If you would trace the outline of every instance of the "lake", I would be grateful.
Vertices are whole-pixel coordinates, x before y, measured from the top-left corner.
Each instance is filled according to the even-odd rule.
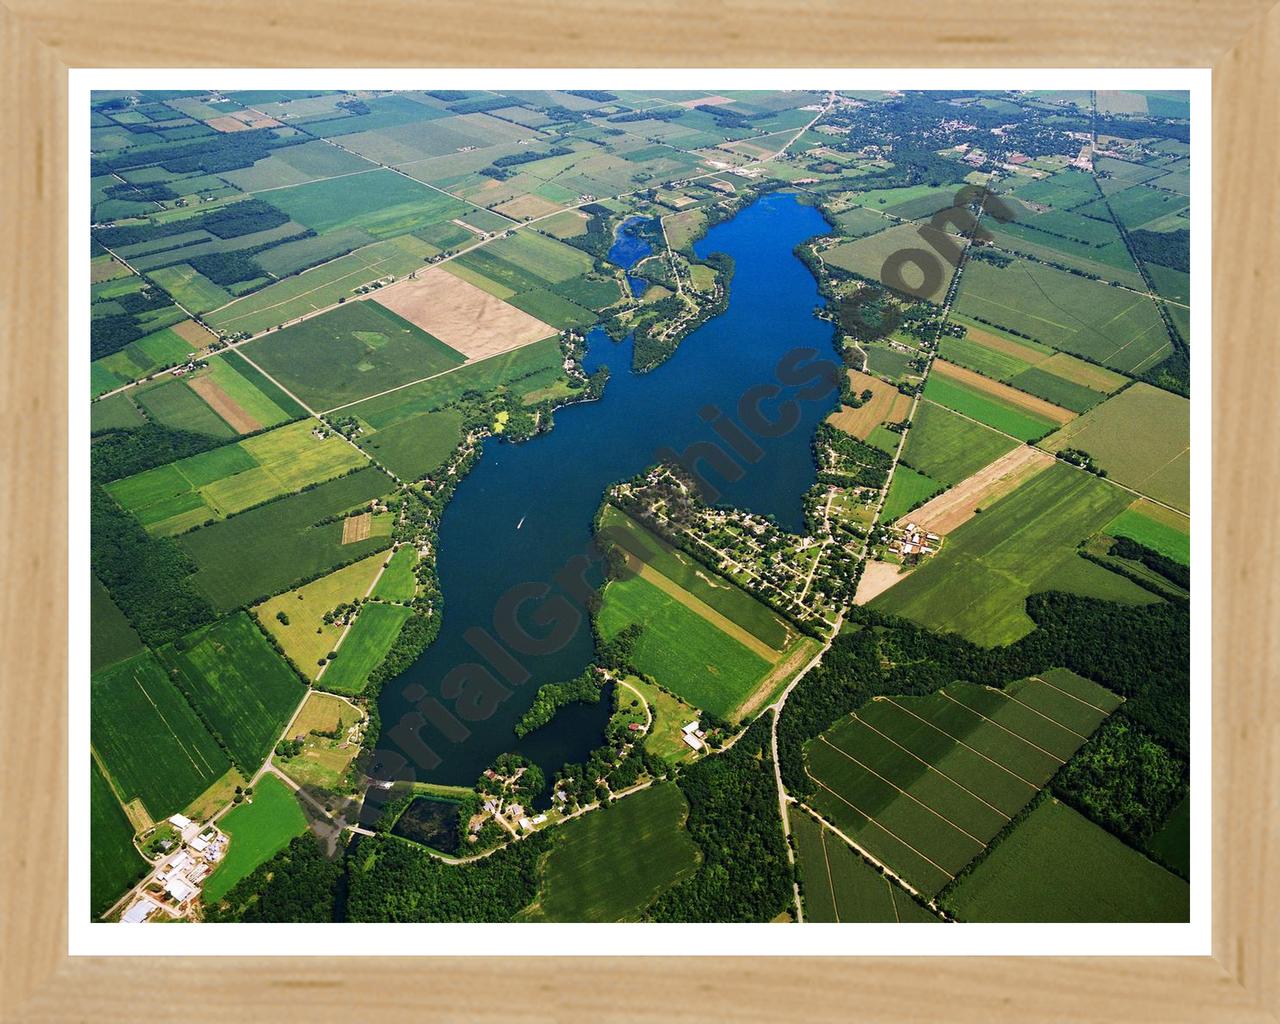
[[[614,243],[608,253],[609,262],[628,270],[641,260],[652,254],[652,246],[638,231],[641,225],[649,222],[650,218],[634,216],[625,219],[616,229]],[[627,274],[627,279],[633,296],[639,298],[643,295],[649,284],[645,279]]]
[[[599,328],[588,335],[587,371],[606,365],[612,373],[602,399],[558,410],[553,431],[521,444],[492,440],[443,513],[439,537],[438,568],[445,606],[439,638],[410,669],[384,686],[379,702],[383,732],[376,758],[385,774],[469,786],[499,753],[515,749],[540,765],[548,777],[566,761],[580,761],[601,742],[609,713],[607,703],[567,705],[550,724],[517,741],[512,729],[541,684],[573,678],[593,659],[593,641],[587,617],[555,581],[557,572],[590,545],[592,520],[607,488],[661,460],[664,446],[682,452],[697,442],[717,442],[714,424],[739,420],[739,401],[750,389],[777,383],[778,362],[796,347],[812,349],[804,380],[794,374],[759,410],[773,420],[784,401],[798,411],[793,428],[771,439],[749,431],[760,455],[754,463],[735,458],[745,472],[732,483],[707,473],[722,493],[721,503],[773,516],[787,530],[803,530],[802,497],[816,479],[809,445],[816,425],[838,402],[831,387],[814,388],[815,360],[835,360],[831,324],[812,316],[821,300],[813,277],[791,251],[801,241],[829,230],[820,213],[789,194],[771,192],[714,228],[694,247],[700,256],[719,251],[732,255],[736,265],[727,310],[692,333],[666,363],[645,374],[632,373],[630,341],[614,342]],[[534,595],[518,608],[517,621],[536,638],[553,631],[564,634],[549,651],[518,653],[495,625],[495,611],[519,596]]]

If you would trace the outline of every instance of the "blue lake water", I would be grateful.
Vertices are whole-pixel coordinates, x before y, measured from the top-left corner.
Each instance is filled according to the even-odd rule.
[[[779,384],[777,368],[782,357],[798,347],[814,350],[772,398],[758,403],[765,418],[780,420],[788,407],[796,414],[793,428],[772,439],[746,429],[758,448],[757,461],[736,457],[742,477],[730,483],[710,469],[705,475],[721,492],[720,502],[773,516],[787,530],[803,529],[802,496],[816,478],[809,447],[815,425],[834,407],[832,325],[811,315],[820,300],[814,279],[791,251],[798,243],[828,229],[820,213],[787,194],[772,192],[710,231],[695,248],[702,257],[717,250],[733,256],[736,266],[727,311],[689,335],[666,363],[644,375],[630,371],[630,341],[614,343],[599,329],[588,336],[587,370],[608,365],[611,375],[602,400],[569,406],[556,413],[554,430],[520,445],[491,440],[471,473],[461,482],[442,519],[437,557],[445,608],[439,639],[408,671],[385,685],[380,698],[382,772],[469,786],[496,755],[517,749],[551,773],[566,761],[582,760],[601,740],[609,708],[576,704],[562,709],[552,723],[518,741],[511,729],[543,683],[573,678],[593,659],[593,644],[588,617],[554,580],[559,570],[589,546],[592,520],[607,487],[659,461],[665,445],[680,453],[696,442],[717,442],[714,423],[741,422],[738,402],[753,388]],[[562,631],[564,639],[552,653],[516,653],[495,626],[495,612],[515,585],[533,592],[549,584],[549,593],[523,604],[518,619],[535,637]],[[503,677],[518,665],[529,677],[516,684]]]
[[[637,233],[637,229],[649,219],[644,217],[634,216],[626,219],[619,225],[615,233],[615,241],[608,253],[608,259],[616,265],[628,270],[641,260],[652,254],[652,247],[645,238]],[[628,274],[627,279],[634,297],[640,298],[648,287],[648,282],[642,278],[632,276]]]

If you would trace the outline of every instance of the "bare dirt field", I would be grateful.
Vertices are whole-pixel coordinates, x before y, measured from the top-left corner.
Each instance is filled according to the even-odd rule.
[[[893,386],[871,375],[851,370],[849,374],[850,383],[855,393],[859,394],[866,389],[872,390],[874,396],[858,408],[844,406],[828,418],[828,422],[839,429],[860,439],[865,439],[878,424],[888,421],[901,421],[910,409],[911,399]]]
[[[372,515],[367,512],[359,515],[347,517],[343,522],[342,544],[344,545],[361,541],[369,537],[372,523]]]
[[[414,324],[471,360],[483,359],[559,334],[556,329],[441,268],[433,268],[412,279],[389,286],[377,292],[375,301]]]
[[[969,386],[976,390],[1061,424],[1065,424],[1075,418],[1076,414],[1052,403],[967,369],[940,359],[934,359],[933,370],[944,377],[956,380]]]
[[[715,95],[692,99],[679,102],[678,105],[683,107],[690,108],[701,106],[714,106],[726,104],[734,102],[732,98],[719,95]]]
[[[482,236],[487,233],[484,230],[457,218],[451,220],[452,223],[465,229],[479,236]]]
[[[208,330],[193,320],[187,320],[173,326],[171,330],[180,337],[191,343],[195,350],[203,349],[216,338]]]
[[[241,434],[251,433],[261,429],[263,425],[250,415],[210,376],[200,376],[189,379],[189,385],[216,413]]]
[[[495,211],[519,220],[530,219],[557,212],[563,209],[561,205],[536,195],[526,194],[494,207]]]
[[[909,575],[900,571],[900,567],[891,563],[874,560],[868,560],[865,564],[855,597],[855,605],[863,605]]]
[[[238,118],[229,115],[213,118],[205,122],[209,127],[220,132],[227,133],[251,130],[251,126]]]
[[[966,323],[966,339],[973,341],[995,351],[1021,359],[1035,365],[1040,361],[1049,357],[1040,355],[1035,349]]]
[[[1021,445],[920,507],[905,517],[930,532],[945,535],[969,520],[979,508],[986,506],[1011,492],[1028,479],[1051,465],[1055,460],[1046,453],[1026,445]],[[862,589],[860,585],[857,597],[858,603],[862,603]]]

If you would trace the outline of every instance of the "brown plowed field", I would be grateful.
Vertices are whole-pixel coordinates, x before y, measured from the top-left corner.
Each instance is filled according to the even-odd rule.
[[[940,359],[934,359],[933,370],[942,376],[970,386],[975,390],[1060,424],[1064,424],[1075,418],[1076,414],[1052,403],[967,369]]]
[[[903,420],[910,410],[911,398],[899,391],[896,387],[868,374],[851,370],[848,377],[852,388],[856,395],[869,388],[873,391],[873,397],[859,408],[844,406],[827,419],[830,424],[859,439],[865,439],[878,424],[888,421],[894,422]]]
[[[1044,452],[1026,445],[1021,445],[1006,454],[904,517],[929,532],[944,535],[954,530],[972,517],[977,509],[988,505],[1011,492],[1032,476],[1051,465],[1056,460]],[[861,604],[862,591],[860,586],[858,596]]]
[[[222,418],[239,433],[246,434],[259,430],[264,426],[250,415],[232,398],[221,387],[212,377],[207,375],[191,378],[188,382],[190,387]]]

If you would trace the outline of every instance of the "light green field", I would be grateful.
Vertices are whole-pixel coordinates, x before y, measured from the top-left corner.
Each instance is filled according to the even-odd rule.
[[[151,270],[150,275],[184,307],[194,313],[201,314],[217,308],[231,301],[231,294],[199,273],[187,263]]]
[[[468,209],[468,204],[388,169],[379,169],[365,173],[342,176],[274,190],[261,196],[294,220],[320,233],[357,227],[378,238],[407,233],[426,225],[451,219]]]
[[[1055,799],[1048,799],[1014,830],[951,894],[946,902],[960,920],[992,922],[1172,922],[1189,920],[1189,886]]]
[[[257,333],[352,297],[355,288],[388,276],[400,276],[422,267],[424,258],[436,250],[411,234],[378,242],[278,282],[232,303],[206,318],[217,331]]]
[[[228,353],[222,357],[211,359],[207,369],[199,372],[209,375],[225,393],[262,427],[276,426],[295,417],[291,412],[277,403],[239,371],[239,366],[250,367],[234,353]]]
[[[645,627],[632,658],[637,667],[692,704],[725,718],[751,693],[770,667],[770,663],[643,578],[638,576],[610,582],[606,589],[598,621],[602,634],[609,638],[634,621]]]
[[[790,640],[791,632],[784,620],[743,590],[670,545],[614,506],[606,505],[601,518],[601,526],[607,530],[607,537],[618,544],[695,597],[739,625],[776,651],[781,652]]]
[[[165,646],[158,653],[172,679],[215,734],[243,774],[248,777],[260,766],[305,694],[305,687],[263,636],[248,614],[242,611]]]
[[[341,604],[348,603],[365,596],[380,567],[386,559],[385,553],[377,553],[256,606],[253,610],[263,628],[276,639],[286,654],[308,678],[314,680],[318,672],[318,661],[334,649],[343,627],[323,621],[326,614]],[[287,625],[279,621],[278,616],[282,611],[289,621]]]
[[[932,403],[920,403],[908,434],[901,460],[918,471],[948,487],[966,478],[1017,446],[1012,439]]]
[[[882,522],[889,523],[899,518],[943,489],[943,484],[900,463],[895,468],[880,518]]]
[[[404,545],[396,549],[382,575],[378,580],[372,596],[388,601],[411,601],[416,594],[417,584],[414,569],[418,555],[412,545]]]
[[[231,841],[224,859],[209,877],[204,888],[205,902],[217,902],[239,881],[286,846],[294,837],[303,833],[307,827],[305,815],[290,789],[273,774],[267,772],[258,780],[251,798],[233,808],[219,822],[219,827],[229,835]]]
[[[261,504],[269,499],[300,490],[309,484],[331,479],[366,463],[360,454],[337,434],[321,439],[313,436],[314,421],[301,421],[117,481],[107,486],[110,493],[146,527],[156,533],[172,533]]]
[[[1132,501],[1129,493],[1066,465],[1055,463],[951,533],[943,550],[899,583],[872,601],[871,606],[886,613],[902,615],[934,629],[958,632],[974,642],[990,646],[1012,642],[1034,628],[1023,608],[1026,596],[1054,588],[1129,603],[1149,603],[1155,597],[1126,580],[1077,556],[1076,544],[1100,530]]]
[[[698,848],[682,827],[689,809],[678,786],[665,782],[622,799],[602,810],[590,812],[555,829],[555,842],[540,867],[540,887],[535,901],[518,916],[520,920],[574,922],[614,922],[639,920],[646,906],[661,892],[694,872],[699,862]]]
[[[1174,525],[1175,520],[1164,510],[1141,500],[1121,513],[1103,529],[1105,533],[1114,537],[1127,537],[1185,565],[1190,565],[1190,536],[1186,529]],[[1165,512],[1165,521],[1155,518],[1155,513]]]
[[[457,446],[462,437],[462,413],[455,409],[445,409],[437,412],[420,414],[357,437],[357,443],[379,463],[402,480],[413,481],[423,478],[444,464]]]
[[[466,361],[463,356],[403,318],[375,302],[355,301],[243,345],[244,354],[306,403],[318,410],[336,408],[457,366]]]
[[[903,224],[854,241],[842,243],[822,254],[826,262],[867,279],[884,282],[882,271],[887,258],[906,249],[927,248],[918,233],[918,226],[914,224]],[[930,265],[940,269],[934,280],[926,280],[916,265],[908,265],[902,269],[906,288],[910,294],[939,303],[945,294],[951,278],[953,268],[942,260],[935,260]]]
[[[1037,439],[1052,431],[1056,424],[1047,418],[1034,414],[992,395],[982,393],[962,382],[935,373],[930,375],[923,394],[925,398],[987,425],[1003,433],[1025,441]]]
[[[126,383],[140,380],[163,368],[174,366],[184,361],[195,348],[191,342],[181,337],[169,326],[132,342],[117,352],[93,362],[91,366],[92,394],[97,395]]]
[[[655,709],[653,713],[654,719],[643,743],[646,751],[669,762],[681,762],[689,760],[693,752],[683,741],[682,726],[698,718],[698,712],[683,701],[652,683],[630,674],[624,680],[642,694],[646,702]]]
[[[321,685],[335,692],[353,694],[363,691],[370,674],[381,662],[398,636],[401,628],[412,612],[404,606],[370,602],[362,608],[344,642],[338,650],[338,658],[331,662],[320,679]]]
[[[1050,451],[1074,448],[1088,452],[1109,477],[1150,497],[1185,512],[1190,511],[1190,408],[1188,400],[1142,382],[1138,382],[1057,431],[1040,445]]]
[[[145,385],[132,392],[134,399],[155,421],[178,430],[186,430],[214,437],[232,439],[238,434],[180,379],[169,379],[154,385]]]

